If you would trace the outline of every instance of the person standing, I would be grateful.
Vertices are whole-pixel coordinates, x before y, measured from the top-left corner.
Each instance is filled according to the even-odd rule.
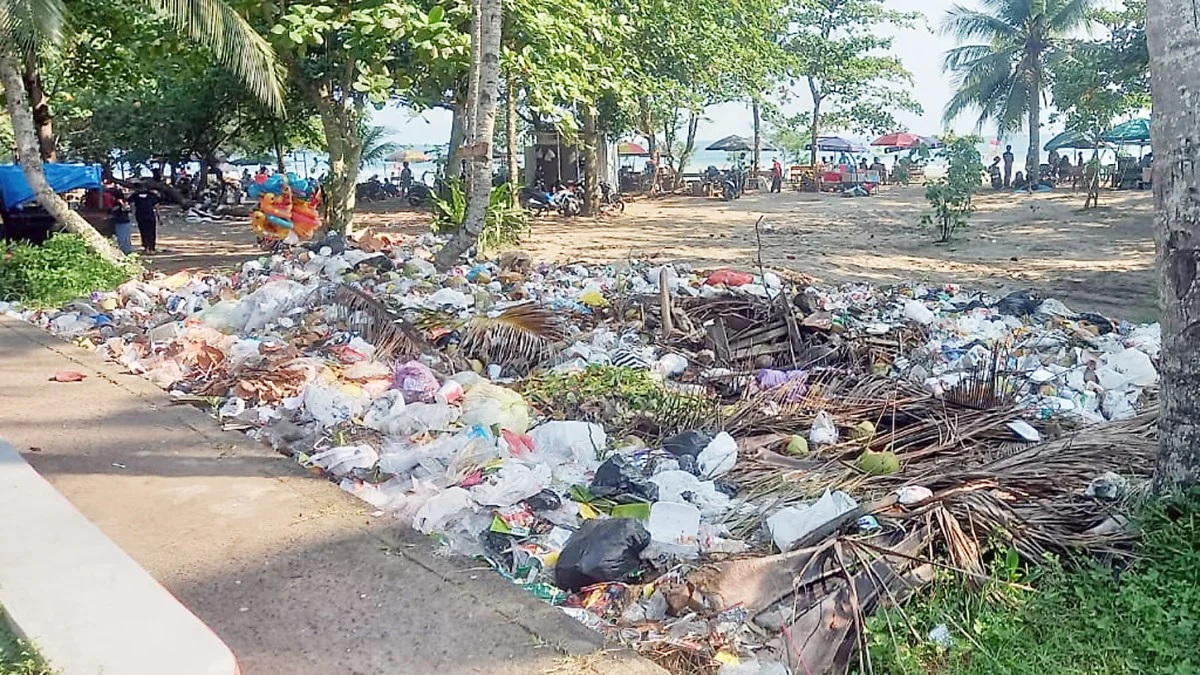
[[[104,186],[102,204],[108,211],[109,222],[113,227],[118,246],[123,254],[128,255],[132,252],[132,241],[131,237],[133,224],[131,220],[129,207],[123,192],[114,184],[109,183]]]
[[[772,161],[771,192],[774,193],[781,193],[783,178],[783,168],[777,157]]]
[[[1011,145],[1007,145],[1005,151],[1002,156],[1004,168],[1003,185],[1006,188],[1012,187],[1012,171],[1015,157],[1014,156]]]
[[[133,193],[130,200],[132,204],[137,223],[143,249],[146,254],[153,254],[157,252],[157,223],[158,219],[157,206],[161,200],[157,192],[143,187]]]
[[[412,186],[413,180],[413,174],[408,162],[406,161],[402,163],[402,169],[399,176],[400,188],[400,194],[401,198],[406,198]]]

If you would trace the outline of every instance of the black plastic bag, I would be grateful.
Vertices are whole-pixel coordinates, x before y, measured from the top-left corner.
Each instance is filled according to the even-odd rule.
[[[619,503],[654,502],[658,500],[658,487],[644,476],[638,466],[626,455],[614,454],[598,468],[589,487],[590,491],[596,496],[610,499]]]
[[[524,500],[527,505],[534,511],[551,511],[560,508],[562,504],[561,498],[554,491],[547,488],[536,494],[531,496]]]
[[[677,457],[685,455],[696,458],[713,439],[712,435],[700,430],[690,430],[676,435],[664,440],[663,449]]]
[[[597,497],[607,498],[621,504],[641,502],[654,502],[658,500],[658,486],[647,479],[640,470],[626,455],[614,454],[598,468],[589,487],[590,491]]]
[[[560,555],[554,570],[556,585],[563,589],[574,591],[596,583],[623,580],[640,567],[639,553],[650,543],[650,535],[638,520],[626,518],[602,520],[588,520],[569,538]]]
[[[1003,298],[994,305],[994,309],[1005,315],[1010,315],[1020,317],[1028,316],[1034,314],[1041,305],[1041,301],[1024,291],[1017,291],[1011,293]]]

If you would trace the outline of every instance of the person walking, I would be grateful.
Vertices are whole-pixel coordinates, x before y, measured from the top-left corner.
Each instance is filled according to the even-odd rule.
[[[157,253],[157,226],[158,216],[156,208],[161,199],[156,191],[142,187],[137,190],[130,198],[136,219],[144,253],[149,254]]]
[[[1006,188],[1012,187],[1012,171],[1015,157],[1014,156],[1011,145],[1007,145],[1005,151],[1002,156],[1004,168],[1003,185]]]
[[[108,211],[109,222],[113,227],[118,246],[123,254],[128,255],[133,251],[131,237],[133,225],[131,218],[129,206],[125,199],[124,193],[115,184],[109,183],[104,186],[102,204]]]
[[[774,193],[781,193],[783,178],[783,168],[777,157],[772,161],[771,192]]]

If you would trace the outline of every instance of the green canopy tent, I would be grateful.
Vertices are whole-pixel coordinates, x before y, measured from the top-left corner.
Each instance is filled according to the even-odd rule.
[[[1104,144],[1091,133],[1071,130],[1067,130],[1051,139],[1045,144],[1044,149],[1049,152],[1065,149],[1092,150]]]
[[[1146,118],[1136,118],[1123,123],[1107,131],[1101,135],[1101,140],[1118,145],[1133,145],[1144,146],[1150,144],[1150,120]]]

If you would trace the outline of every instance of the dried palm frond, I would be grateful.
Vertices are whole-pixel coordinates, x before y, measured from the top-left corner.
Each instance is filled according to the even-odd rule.
[[[464,327],[460,350],[466,357],[478,359],[485,363],[496,363],[520,373],[527,372],[552,356],[551,346],[566,337],[566,324],[561,315],[545,307],[528,303],[507,308],[494,317],[483,315],[469,320]]]
[[[378,300],[355,288],[342,284],[335,288],[332,298],[335,316],[346,323],[348,329],[358,333],[366,340],[374,345],[379,355],[398,359],[418,356],[422,354],[445,358],[427,342],[417,329],[411,326],[397,313]]]

